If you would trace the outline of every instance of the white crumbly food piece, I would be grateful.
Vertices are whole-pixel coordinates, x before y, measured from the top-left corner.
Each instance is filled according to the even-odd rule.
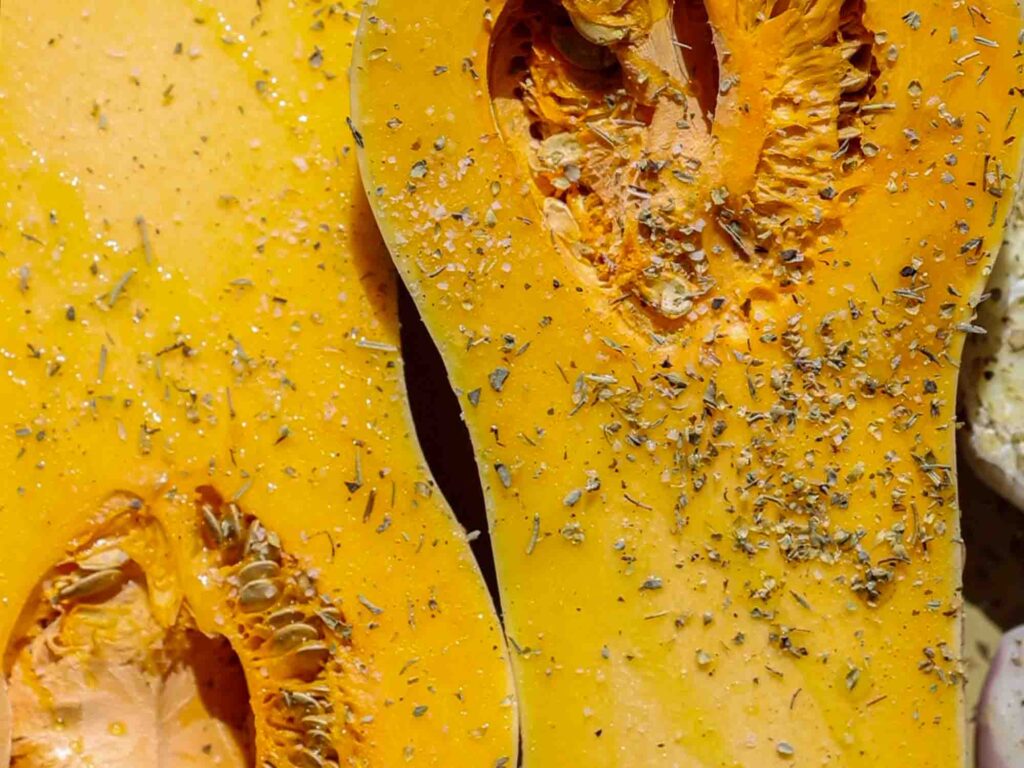
[[[1020,768],[1024,763],[1024,714],[1021,709],[1024,702],[1024,627],[1018,627],[1004,637],[994,658],[980,700],[977,715],[976,752],[977,768]]]
[[[967,425],[961,434],[963,447],[970,463],[979,476],[1005,498],[1024,511],[1024,200],[1018,199],[1007,228],[1003,247],[990,277],[988,290],[992,297],[978,308],[978,324],[987,330],[987,335],[972,335],[967,342],[961,376],[961,398]]]

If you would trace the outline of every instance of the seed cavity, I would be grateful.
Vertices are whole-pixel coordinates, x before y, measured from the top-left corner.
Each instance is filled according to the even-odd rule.
[[[598,4],[577,0],[521,0],[509,3],[495,29],[490,60],[490,88],[498,125],[508,146],[527,173],[547,229],[558,246],[595,271],[617,305],[637,312],[660,328],[678,328],[710,310],[715,295],[735,290],[738,307],[757,286],[776,286],[769,299],[798,289],[815,267],[815,253],[828,252],[846,207],[855,203],[861,183],[855,172],[879,153],[869,136],[888,111],[876,92],[885,42],[866,27],[864,0],[776,0],[748,4],[716,20],[702,0],[673,0],[669,16],[658,17],[647,3]],[[769,65],[766,72],[751,73],[742,52],[760,49]],[[884,67],[898,64],[887,52]]]
[[[12,767],[45,768],[67,765],[66,755],[77,754],[87,763],[113,768],[182,764],[236,768],[307,766],[335,768],[359,757],[358,713],[345,694],[351,632],[341,610],[319,589],[315,578],[283,547],[280,538],[235,502],[227,502],[211,487],[201,487],[192,502],[150,507],[131,494],[117,494],[102,507],[101,521],[85,537],[70,544],[66,555],[42,580],[26,608],[5,656],[5,673],[14,712]],[[173,515],[191,525],[193,541],[179,541],[167,533]]]

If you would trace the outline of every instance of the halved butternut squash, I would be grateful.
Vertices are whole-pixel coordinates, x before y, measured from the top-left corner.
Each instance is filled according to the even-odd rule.
[[[0,68],[0,375],[2,481],[0,485],[0,635],[12,708],[13,766],[59,766],[494,766],[515,764],[516,712],[501,630],[463,532],[436,489],[415,438],[403,385],[393,273],[359,184],[347,117],[349,59],[358,16],[355,3],[95,1],[51,4],[3,2]]]
[[[519,687],[526,766],[932,766],[962,765],[964,732],[960,663],[961,594],[954,443],[956,368],[1014,188],[1020,128],[1019,5],[1008,0],[961,3],[896,0],[460,0],[374,0],[363,19],[353,71],[354,114],[364,181],[387,243],[441,351],[466,413],[487,497],[505,616]]]

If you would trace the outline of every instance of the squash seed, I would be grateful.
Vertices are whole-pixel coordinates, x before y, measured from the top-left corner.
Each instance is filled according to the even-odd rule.
[[[271,643],[275,650],[279,652],[289,651],[308,641],[319,639],[320,635],[316,628],[304,623],[294,623],[277,630],[271,638]]]
[[[242,519],[240,510],[237,504],[233,502],[229,502],[225,507],[223,516],[221,521],[220,528],[223,538],[227,542],[236,542],[240,538],[242,526]]]
[[[594,44],[602,46],[608,46],[625,40],[630,31],[628,27],[616,27],[592,22],[580,16],[569,13],[573,25],[583,38]]]
[[[93,572],[63,587],[57,592],[56,599],[61,602],[91,598],[108,592],[120,587],[127,579],[126,575],[121,569],[112,568]]]
[[[304,716],[300,721],[302,726],[308,731],[321,730],[325,730],[329,729],[331,722],[328,718],[320,716]]]
[[[606,69],[617,63],[616,57],[606,48],[587,39],[574,27],[560,27],[553,28],[551,35],[552,42],[557,50],[572,64],[582,69],[590,71],[598,71]]]
[[[239,592],[239,604],[243,612],[250,613],[259,612],[267,609],[274,605],[280,593],[279,589],[275,583],[266,579],[258,579],[244,585]]]
[[[269,560],[259,560],[261,561],[252,562],[241,568],[237,576],[241,585],[245,585],[257,580],[265,580],[274,578],[279,575],[281,569],[277,563]]]
[[[286,607],[272,613],[266,617],[266,622],[271,628],[276,630],[291,624],[300,623],[306,618],[306,614],[302,611],[293,607]]]
[[[220,523],[215,513],[213,508],[210,504],[204,503],[201,507],[201,513],[205,529],[210,538],[215,545],[219,547],[223,542],[223,538]]]
[[[292,753],[291,758],[292,763],[299,768],[324,768],[325,764],[324,760],[314,751],[303,747],[299,747]]]
[[[306,742],[310,748],[322,753],[327,752],[333,749],[333,745],[331,737],[327,731],[319,729],[313,729],[306,732]]]
[[[330,651],[327,645],[321,642],[310,642],[295,649],[290,656],[294,674],[300,677],[315,676],[319,673],[330,656]]]
[[[301,708],[321,712],[325,709],[322,703],[315,697],[307,693],[299,691],[282,690],[282,695],[285,706],[289,709]]]

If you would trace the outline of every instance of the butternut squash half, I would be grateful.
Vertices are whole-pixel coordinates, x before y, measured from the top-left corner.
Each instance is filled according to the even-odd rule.
[[[961,766],[965,721],[961,690],[961,562],[954,457],[955,382],[962,346],[1014,192],[1020,128],[1019,4],[1010,0],[560,0],[371,0],[363,19],[353,70],[354,116],[364,181],[387,243],[443,354],[469,423],[489,507],[504,612],[517,677],[526,768],[565,766]]]
[[[13,720],[4,730],[15,768],[206,766],[277,768],[339,766],[499,766],[515,764],[516,716],[503,636],[462,530],[437,491],[417,445],[405,397],[392,270],[361,190],[347,117],[349,60],[358,17],[355,3],[145,0],[44,3],[4,0],[0,65],[0,400],[2,404],[0,508],[0,627]]]

